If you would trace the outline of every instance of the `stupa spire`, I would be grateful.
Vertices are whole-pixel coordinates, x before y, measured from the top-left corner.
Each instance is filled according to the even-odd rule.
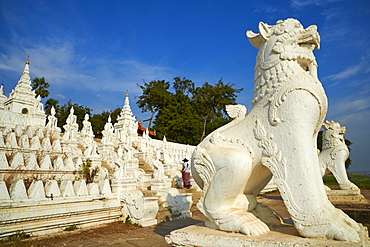
[[[29,100],[36,97],[36,95],[34,91],[32,91],[30,74],[29,63],[30,65],[29,60],[27,60],[24,67],[23,72],[16,86],[12,91],[10,98],[21,98],[26,99],[24,98],[29,98]]]
[[[19,85],[20,83],[30,85],[31,83],[30,76],[29,72],[30,74],[29,66],[30,62],[29,61],[29,57],[28,59],[25,63],[24,69],[21,77],[18,83]]]
[[[122,119],[131,119],[133,114],[130,106],[129,99],[129,95],[130,94],[126,93],[125,102],[124,100],[124,105],[121,111],[120,116],[119,118]]]
[[[115,129],[118,139],[122,141],[126,138],[125,135],[127,134],[131,136],[137,136],[137,123],[135,123],[135,118],[132,113],[129,101],[129,97],[128,93],[126,93],[125,102],[124,100],[124,105],[117,119],[117,123],[114,124]]]
[[[43,105],[40,101],[41,99],[40,97],[36,98],[36,94],[34,90],[32,90],[30,74],[29,61],[29,56],[24,67],[23,72],[16,86],[12,91],[8,99],[4,103],[4,108],[12,112],[16,113],[25,114],[21,116],[27,116],[27,122],[31,124],[36,125],[45,126],[45,121],[46,117],[43,109]]]

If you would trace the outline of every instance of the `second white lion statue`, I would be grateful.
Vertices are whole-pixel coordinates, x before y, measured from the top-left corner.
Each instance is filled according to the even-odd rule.
[[[345,163],[349,156],[349,150],[346,144],[345,145],[344,135],[346,131],[346,128],[341,126],[338,122],[330,121],[326,121],[323,125],[324,128],[322,136],[322,149],[319,155],[319,160],[321,171],[322,176],[326,175],[329,171],[333,174],[337,181],[341,189],[346,190],[360,190],[356,185],[349,181],[345,167]]]

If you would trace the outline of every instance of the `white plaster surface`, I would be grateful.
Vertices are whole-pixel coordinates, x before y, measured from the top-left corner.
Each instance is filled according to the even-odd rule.
[[[85,180],[77,180],[79,181],[75,181],[73,185],[74,187],[76,197],[77,196],[83,196],[88,195],[88,191],[87,186]]]
[[[43,170],[50,170],[52,169],[52,165],[50,157],[51,156],[47,154],[43,156],[42,157],[40,161],[40,169]]]
[[[11,184],[10,190],[9,188],[10,195],[13,200],[21,200],[28,199],[28,197],[25,186],[23,180],[20,179],[15,181]]]
[[[110,194],[112,193],[111,188],[109,184],[109,181],[110,180],[106,179],[99,182],[99,189],[101,194],[103,195]]]
[[[54,197],[60,197],[61,195],[61,193],[58,184],[56,180],[48,180],[45,184],[45,195],[49,197],[51,197],[52,194],[53,196]]]
[[[87,183],[88,194],[91,196],[97,196],[99,195],[99,191],[98,186],[96,183],[89,183],[88,185]]]
[[[71,197],[75,196],[75,193],[72,182],[71,180],[63,180],[65,181],[61,181],[60,189],[61,193],[62,196],[65,197]]]
[[[0,151],[0,168],[3,169],[8,169],[9,167],[9,166],[6,155],[4,151]]]
[[[40,180],[36,181],[35,179],[31,184],[28,190],[28,197],[31,199],[44,199],[45,197],[45,192],[43,182]]]
[[[0,181],[0,200],[9,200],[10,198],[10,194],[9,196],[8,190],[6,186],[5,181]]]

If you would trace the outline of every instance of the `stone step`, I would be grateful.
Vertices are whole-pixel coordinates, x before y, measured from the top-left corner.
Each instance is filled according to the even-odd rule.
[[[177,215],[172,213],[169,209],[162,206],[162,204],[159,204],[159,209],[156,218],[158,222],[158,223],[167,221],[171,221],[182,216],[179,214]],[[196,205],[200,198],[202,193],[201,191],[197,191],[194,187],[190,189],[178,189],[178,190],[180,194],[191,193],[192,195],[192,200],[193,202],[190,211],[193,212],[197,210]],[[143,193],[145,197],[149,197],[158,196],[157,191],[147,190],[141,190]]]
[[[121,209],[117,208],[108,209],[102,208],[100,211],[98,210],[91,212],[76,214],[72,211],[70,215],[62,215],[58,217],[58,215],[52,215],[39,218],[35,218],[33,221],[19,222],[11,224],[2,225],[1,228],[0,238],[10,236],[20,231],[27,233],[31,233],[37,235],[49,233],[59,231],[64,228],[74,225],[80,227],[94,225],[98,224],[111,222],[118,219],[123,215]]]
[[[157,191],[151,190],[145,189],[147,190],[143,189],[141,190],[144,195],[144,197],[153,197],[158,196],[157,193]]]
[[[147,174],[153,174],[154,172],[154,170],[152,166],[146,163],[144,163],[140,162],[139,164],[139,168],[145,170],[143,171]]]
[[[193,202],[191,207],[190,210],[192,212],[193,212],[198,209],[197,208],[196,204],[197,204],[202,194],[202,191],[199,191],[194,188],[190,188],[192,189],[179,189],[179,192],[182,193],[192,193],[192,198]]]

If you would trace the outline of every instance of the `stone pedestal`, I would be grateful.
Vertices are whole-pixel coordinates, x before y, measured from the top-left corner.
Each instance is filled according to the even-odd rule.
[[[358,190],[327,190],[327,195],[329,200],[334,204],[367,204],[368,202],[365,197],[361,194],[360,189],[356,189]]]
[[[135,159],[128,160],[125,164],[127,170],[131,170],[138,169],[139,167],[139,163],[138,159],[135,158]]]
[[[367,228],[362,226],[361,233],[361,242],[353,243],[355,242],[340,241],[321,239],[313,239],[300,237],[295,228],[291,225],[270,226],[271,231],[258,236],[248,236],[241,234],[221,231],[208,228],[203,225],[192,225],[187,227],[172,231],[170,234],[165,236],[166,241],[173,246],[197,246],[208,247],[220,246],[218,247],[227,246],[262,246],[266,247],[275,246],[283,247],[312,246],[319,247],[329,246],[346,247],[369,246],[370,243],[367,236]]]
[[[62,140],[61,143],[61,145],[63,152],[76,155],[82,155],[82,153],[81,149],[78,148],[78,144],[77,140]]]
[[[129,191],[123,192],[119,194],[119,199],[124,202],[123,215],[131,218],[132,222],[140,225],[144,227],[154,225],[158,223],[156,217],[159,208],[158,203],[158,197],[144,197],[142,191],[136,190]]]
[[[101,156],[103,154],[114,153],[114,145],[112,144],[106,143],[108,144],[102,144],[98,146],[98,152]]]
[[[112,185],[111,185],[113,194],[114,193],[119,193],[123,191],[137,190],[136,180],[130,177],[122,177],[124,178],[120,178],[112,180]]]
[[[86,158],[89,159],[91,162],[92,167],[99,167],[101,164],[101,158],[97,155],[95,156],[90,156]]]
[[[155,178],[151,180],[151,190],[163,190],[161,189],[171,188],[172,182],[172,180],[171,179],[166,177],[167,178]]]
[[[370,205],[368,200],[361,194],[359,189],[355,190],[342,190],[334,189],[332,190],[328,190],[327,193],[329,199],[335,207],[340,209],[357,222],[367,224],[370,222]]]

